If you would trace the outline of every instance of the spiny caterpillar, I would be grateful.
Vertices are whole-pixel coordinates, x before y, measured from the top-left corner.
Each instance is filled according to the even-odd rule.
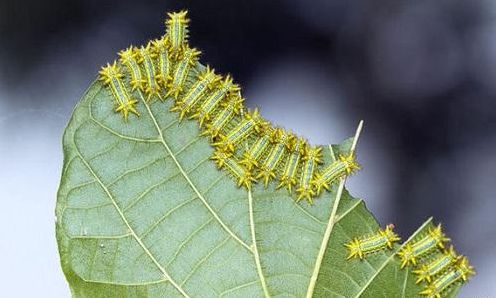
[[[251,170],[255,167],[259,167],[259,160],[262,154],[270,144],[270,131],[263,131],[261,137],[257,138],[250,148],[247,149],[243,154],[242,160],[239,162],[243,165],[248,169]]]
[[[317,165],[321,163],[321,152],[322,148],[316,147],[309,147],[303,161],[303,165],[298,189],[296,190],[298,194],[297,202],[303,199],[307,200],[311,203],[313,202],[312,198],[315,194],[314,188],[315,170]]]
[[[171,77],[171,73],[172,63],[170,60],[170,55],[168,49],[168,43],[167,38],[163,37],[159,39],[152,42],[154,51],[158,57],[158,70],[157,79],[159,83],[163,86],[167,86],[169,81]]]
[[[322,147],[310,147],[305,140],[284,129],[275,127],[262,117],[257,109],[251,111],[243,106],[244,99],[238,84],[234,83],[230,75],[224,76],[217,74],[208,66],[198,63],[200,51],[188,45],[188,20],[186,11],[168,13],[169,18],[166,22],[166,34],[140,47],[130,47],[119,52],[119,61],[102,68],[99,79],[107,86],[116,102],[115,111],[122,114],[126,123],[130,113],[138,114],[137,109],[138,101],[133,100],[131,91],[143,92],[146,96],[143,100],[152,105],[150,99],[155,96],[163,100],[169,99],[173,101],[170,111],[178,112],[179,120],[186,118],[198,121],[201,136],[208,137],[211,145],[217,150],[214,160],[235,177],[238,185],[248,187],[257,180],[263,180],[266,188],[273,179],[278,181],[277,188],[285,187],[291,194],[293,188],[297,186],[298,201],[304,199],[311,203],[314,196],[318,195],[339,177],[350,175],[358,167],[353,154],[339,156],[338,161],[321,167],[320,153]],[[121,73],[121,69],[127,70],[125,74]]]
[[[220,151],[215,151],[211,159],[215,161],[219,169],[223,168],[227,168],[228,171],[234,176],[237,181],[238,187],[243,186],[247,188],[247,189],[251,189],[251,184],[257,181],[252,175],[250,170],[249,170],[239,163],[236,160],[225,153]]]
[[[458,256],[454,250],[452,245],[449,249],[443,250],[441,256],[438,256],[428,263],[419,265],[419,268],[413,271],[418,277],[416,282],[417,284],[426,281],[430,283],[434,277],[442,272],[450,266],[454,264],[462,258],[462,256]]]
[[[145,88],[146,81],[143,77],[139,66],[136,58],[138,54],[136,48],[130,47],[126,49],[119,52],[120,62],[127,67],[130,73],[131,77],[130,83],[133,90],[137,90],[144,91],[144,86]]]
[[[267,122],[261,117],[257,108],[252,113],[248,112],[244,114],[244,119],[239,123],[232,129],[231,129],[227,135],[220,135],[220,140],[212,144],[219,148],[223,151],[227,153],[232,154],[235,150],[235,146],[241,142],[248,138],[253,131],[259,133],[267,126]]]
[[[182,91],[191,66],[195,65],[201,52],[194,48],[187,48],[184,53],[182,58],[175,69],[172,79],[172,81],[169,86],[169,90],[166,96],[172,95],[176,99],[181,91]]]
[[[289,193],[293,192],[292,191],[292,187],[296,186],[297,180],[297,175],[301,159],[305,157],[307,144],[306,140],[301,138],[297,140],[296,139],[294,147],[290,152],[291,152],[286,161],[284,170],[282,175],[280,179],[280,183],[277,188],[286,187]]]
[[[123,75],[120,72],[117,66],[116,61],[112,64],[108,64],[99,72],[100,76],[100,80],[105,84],[110,87],[111,92],[117,104],[116,105],[115,112],[120,112],[123,114],[125,121],[127,121],[129,113],[133,113],[139,117],[139,114],[135,107],[137,100],[132,99],[129,94],[122,80]]]
[[[237,112],[233,105],[227,105],[221,109],[221,110],[212,121],[211,123],[207,124],[206,129],[200,135],[209,135],[212,141],[218,138],[223,127],[234,117]]]
[[[260,172],[257,177],[257,179],[263,179],[266,188],[271,179],[276,179],[276,168],[283,158],[284,154],[286,150],[291,150],[293,145],[294,140],[294,136],[280,128],[277,128],[274,132],[272,136],[272,141],[274,144],[270,152],[260,168]]]
[[[430,253],[436,248],[445,249],[444,242],[451,240],[446,237],[442,230],[440,223],[436,228],[429,228],[428,232],[424,236],[418,240],[414,241],[410,243],[406,243],[403,248],[397,253],[401,260],[401,269],[410,264],[417,265],[417,260],[422,257]]]
[[[175,104],[170,110],[179,112],[179,117],[181,121],[185,115],[189,113],[194,106],[200,101],[207,91],[213,88],[213,87],[218,81],[220,79],[218,75],[216,75],[214,70],[207,66],[204,72],[203,72],[198,76],[199,80],[193,85],[182,99],[178,100]]]
[[[239,92],[240,89],[238,85],[233,83],[232,78],[228,75],[221,84],[220,88],[211,94],[200,106],[195,114],[191,118],[199,120],[199,126],[202,127],[205,121],[210,120],[213,112],[216,108],[226,97],[233,96],[232,94],[238,93],[234,95],[236,100],[234,103],[241,110],[243,100]]]
[[[354,171],[360,169],[360,167],[356,161],[353,153],[346,155],[340,155],[338,159],[325,168],[321,173],[317,172],[315,176],[314,184],[315,186],[316,195],[320,194],[323,188],[329,191],[330,189],[330,185],[339,178],[351,175]]]
[[[373,234],[355,238],[345,245],[349,253],[347,259],[356,258],[363,259],[367,255],[380,251],[387,249],[392,249],[394,243],[399,241],[400,237],[393,231],[395,225],[389,224],[384,230],[380,229],[377,233]]]
[[[152,50],[150,43],[145,47],[142,46],[139,50],[140,55],[139,56],[139,62],[142,63],[146,74],[146,79],[145,92],[147,95],[147,99],[150,99],[153,95],[157,96],[162,99],[159,92],[160,92],[161,88],[158,82],[154,63],[153,59],[157,56]]]
[[[174,58],[177,58],[187,43],[188,35],[188,26],[189,20],[187,17],[187,11],[183,11],[178,12],[168,13],[168,17],[169,17],[165,23],[167,35],[169,39],[170,45],[170,49]]]
[[[441,275],[437,278],[431,283],[426,286],[424,290],[420,292],[421,295],[425,295],[429,298],[441,298],[441,294],[445,292],[452,286],[457,283],[467,282],[470,277],[475,274],[473,267],[469,263],[467,257],[461,257],[457,262]]]

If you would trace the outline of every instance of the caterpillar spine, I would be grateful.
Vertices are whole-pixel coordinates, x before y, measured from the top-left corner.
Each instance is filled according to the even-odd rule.
[[[418,277],[416,282],[417,284],[426,281],[430,283],[435,276],[442,272],[449,267],[459,261],[462,256],[458,256],[454,250],[453,246],[450,246],[450,248],[446,250],[443,250],[442,255],[434,259],[430,262],[426,264],[421,264],[419,268],[413,271]]]
[[[132,46],[128,48],[119,52],[120,60],[121,64],[125,65],[128,69],[130,73],[131,77],[130,83],[133,91],[136,90],[144,91],[146,80],[143,78],[137,59],[138,54],[137,49]]]
[[[165,23],[166,25],[166,30],[170,46],[170,49],[173,57],[177,59],[179,57],[187,43],[189,33],[188,26],[190,21],[187,17],[187,11],[184,10],[179,12],[168,13],[168,18]]]
[[[300,178],[299,187],[297,190],[298,195],[297,202],[305,198],[309,203],[313,203],[313,197],[316,193],[314,189],[314,185],[315,173],[316,168],[321,162],[321,152],[322,148],[318,147],[310,147],[304,159]]]
[[[115,61],[114,60],[113,64],[108,64],[100,70],[100,80],[109,87],[114,98],[116,102],[115,112],[121,112],[126,122],[128,119],[129,113],[132,113],[138,116],[140,115],[136,109],[137,100],[132,99],[128,92],[122,79],[123,75],[120,71]]]
[[[219,81],[220,77],[216,74],[214,70],[207,66],[205,71],[198,76],[199,80],[193,85],[182,99],[178,100],[175,104],[170,111],[179,112],[179,117],[181,121],[187,113],[188,114],[191,110],[202,98],[208,90],[212,89],[215,84]]]
[[[420,239],[407,244],[397,253],[401,260],[401,268],[411,264],[416,265],[419,258],[429,254],[436,248],[445,249],[444,242],[451,240],[446,237],[442,230],[440,223],[437,227],[433,228],[429,228],[428,232]]]
[[[347,259],[357,258],[362,259],[367,255],[388,249],[392,249],[394,243],[398,242],[400,238],[393,230],[395,225],[389,224],[384,230],[380,229],[376,234],[370,235],[355,238],[345,245],[348,250],[348,255]]]

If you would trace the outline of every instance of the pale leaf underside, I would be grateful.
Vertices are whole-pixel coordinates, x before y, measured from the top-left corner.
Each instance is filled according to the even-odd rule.
[[[363,260],[347,260],[344,244],[358,235],[375,232],[379,226],[362,201],[354,198],[345,190],[337,201],[338,185],[333,185],[330,192],[324,192],[313,204],[299,203],[285,190],[276,190],[273,182],[266,190],[258,183],[250,192],[237,187],[225,171],[218,170],[209,158],[213,151],[206,138],[200,137],[196,121],[178,121],[178,115],[168,111],[173,100],[145,102],[141,97],[138,106],[141,116],[124,123],[119,114],[114,113],[111,95],[98,81],[90,87],[75,110],[64,136],[64,165],[57,205],[57,236],[63,269],[74,297],[274,297],[416,297],[420,289],[415,283],[413,274],[407,269],[401,270],[394,250],[375,254]],[[351,141],[330,148],[326,146],[322,153],[327,163],[337,154],[350,151]],[[337,209],[333,220],[329,221],[333,208]],[[327,241],[323,242],[326,231],[331,231]],[[432,224],[428,221],[417,232]],[[456,295],[457,288],[448,295]]]

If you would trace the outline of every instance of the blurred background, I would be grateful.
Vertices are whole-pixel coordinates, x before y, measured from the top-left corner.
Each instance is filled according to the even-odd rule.
[[[444,224],[459,252],[469,256],[479,274],[462,289],[460,297],[496,297],[496,190],[496,2],[487,0],[389,1],[342,0],[210,1],[67,1],[1,0],[0,7],[0,223],[0,277],[4,297],[69,297],[69,292],[59,265],[54,229],[54,209],[62,162],[61,135],[75,105],[102,65],[116,57],[116,52],[130,44],[140,44],[163,34],[165,11],[188,8],[191,20],[191,43],[203,51],[202,62],[212,64],[220,73],[231,73],[243,87],[248,106],[262,106],[262,115],[309,138],[314,143],[336,143],[353,135],[360,118],[366,122],[358,148],[358,157],[365,169],[349,180],[348,187],[354,196],[363,198],[382,225],[393,222],[404,239],[430,215]]]

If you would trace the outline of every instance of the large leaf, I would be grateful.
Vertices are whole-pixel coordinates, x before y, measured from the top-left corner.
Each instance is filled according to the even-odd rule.
[[[293,296],[302,297],[417,297],[420,290],[410,269],[401,269],[396,253],[400,247],[371,255],[364,260],[346,260],[347,252],[344,244],[361,235],[376,232],[379,225],[360,199],[353,198],[344,188],[344,179],[315,199],[315,204],[297,203],[294,196],[283,189],[276,190],[273,182],[265,189],[261,183],[255,184],[251,191],[237,187],[226,171],[218,170],[210,159],[213,149],[206,137],[201,137],[197,122],[188,120],[179,121],[178,114],[169,112],[173,99],[145,101],[143,95],[137,91],[139,118],[133,116],[127,123],[114,110],[112,95],[100,82],[94,81],[76,108],[64,135],[64,163],[56,210],[57,221],[56,228],[62,266],[74,297],[212,297],[216,296],[247,297]],[[323,162],[328,165],[340,154],[348,153],[356,144],[356,136],[340,145],[323,146]],[[198,65],[191,72],[186,88],[191,87],[193,79],[204,66]],[[412,237],[432,226],[429,219]],[[455,296],[458,288],[454,287],[446,296]]]

